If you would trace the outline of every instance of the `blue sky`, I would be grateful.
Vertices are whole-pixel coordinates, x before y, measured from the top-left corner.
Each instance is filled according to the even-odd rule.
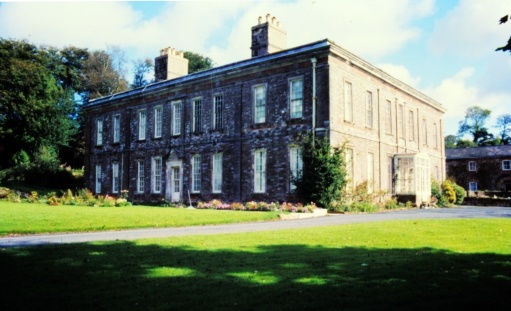
[[[210,0],[206,1],[193,1],[125,2],[121,1],[49,2],[42,1],[22,2],[1,2],[0,7],[0,38],[25,39],[32,43],[62,47],[72,45],[91,49],[106,49],[109,45],[118,46],[126,52],[127,59],[154,58],[161,48],[171,46],[179,50],[194,51],[211,58],[219,65],[250,58],[250,27],[257,23],[257,18],[269,13],[280,21],[288,35],[288,48],[327,38],[438,101],[447,109],[444,119],[444,135],[456,134],[458,123],[463,119],[467,107],[476,105],[492,110],[492,119],[487,123],[491,131],[497,132],[493,126],[497,116],[511,113],[511,53],[495,52],[495,48],[505,44],[511,35],[511,23],[498,25],[499,18],[511,12],[511,0],[292,0],[226,1]]]

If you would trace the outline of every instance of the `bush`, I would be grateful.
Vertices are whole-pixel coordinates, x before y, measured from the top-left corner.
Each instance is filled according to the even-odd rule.
[[[464,198],[465,198],[467,194],[464,188],[460,186],[455,183],[453,183],[453,188],[455,192],[456,196],[456,200],[455,204],[459,205],[463,204]]]
[[[447,203],[454,204],[456,201],[456,194],[454,190],[451,182],[447,180],[446,180],[442,183],[441,187],[443,196],[445,197]]]

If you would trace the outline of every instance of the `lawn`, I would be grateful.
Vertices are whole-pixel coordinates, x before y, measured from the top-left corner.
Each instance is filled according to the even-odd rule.
[[[276,220],[278,219],[278,212],[251,212],[231,211],[201,210],[182,208],[170,208],[141,206],[109,207],[65,206],[52,206],[44,204],[15,203],[0,200],[0,236],[19,234],[26,234],[56,232],[74,232],[127,229],[157,227],[176,227],[206,225]]]
[[[511,219],[457,219],[442,220],[391,221],[265,232],[153,239],[4,249],[0,251],[0,272],[3,288],[0,295],[0,310],[24,310],[41,309],[64,310],[430,310],[508,310],[511,287]]]

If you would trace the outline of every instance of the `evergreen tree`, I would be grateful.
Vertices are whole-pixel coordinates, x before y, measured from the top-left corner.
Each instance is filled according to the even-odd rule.
[[[313,138],[307,135],[303,141],[302,157],[303,155],[303,170],[299,178],[295,180],[296,192],[303,202],[314,202],[319,206],[328,208],[332,202],[339,199],[347,182],[347,177],[344,147],[334,148],[331,147],[327,137],[321,138]]]

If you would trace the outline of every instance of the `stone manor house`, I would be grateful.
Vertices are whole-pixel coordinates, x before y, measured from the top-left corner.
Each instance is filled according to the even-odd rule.
[[[306,132],[328,137],[333,147],[346,143],[350,188],[367,181],[370,191],[384,190],[389,194],[415,195],[415,191],[425,190],[428,196],[430,176],[438,180],[445,179],[445,158],[442,117],[445,110],[442,105],[327,39],[292,48],[286,49],[286,33],[274,17],[267,15],[265,21],[261,18],[251,30],[252,42],[250,59],[190,74],[183,54],[171,48],[163,49],[155,61],[155,82],[144,87],[90,101],[85,107],[87,117],[85,174],[86,186],[98,194],[120,195],[122,190],[128,190],[130,199],[136,202],[157,202],[162,200],[192,202],[219,199],[226,202],[269,201],[294,201],[292,177],[297,175],[302,167],[300,136]]]

